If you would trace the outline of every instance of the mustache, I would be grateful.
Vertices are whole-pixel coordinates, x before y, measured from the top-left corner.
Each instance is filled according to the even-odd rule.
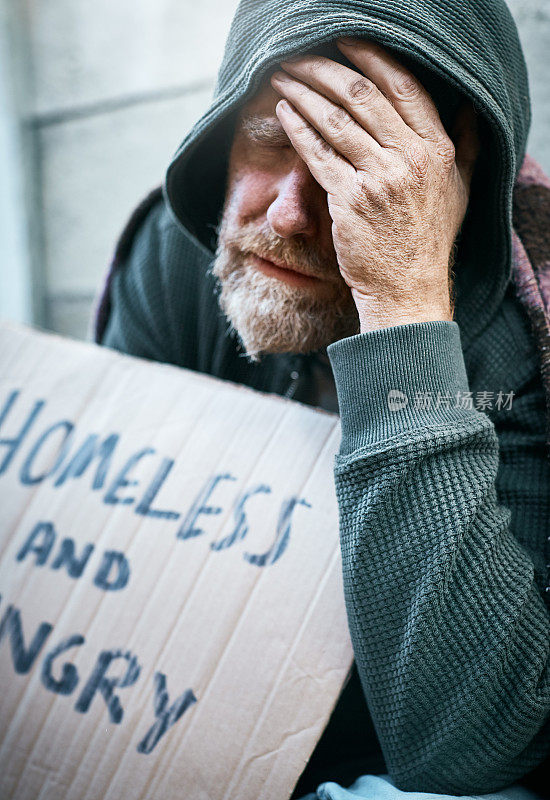
[[[239,251],[242,255],[253,254],[268,260],[273,260],[290,269],[299,269],[315,277],[340,279],[339,267],[334,253],[328,257],[320,252],[309,242],[297,235],[286,240],[275,234],[269,227],[258,228],[254,223],[249,223],[238,226],[234,230],[221,229],[219,239],[220,245]]]

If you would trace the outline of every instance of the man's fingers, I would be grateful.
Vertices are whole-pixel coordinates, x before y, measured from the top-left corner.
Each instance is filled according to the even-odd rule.
[[[477,116],[475,109],[470,101],[464,100],[457,113],[452,130],[452,138],[455,144],[457,167],[469,192],[474,169],[481,146],[478,129]]]
[[[386,50],[374,42],[358,40],[352,44],[339,40],[337,44],[342,53],[353,63],[371,80],[375,83],[388,99],[405,123],[420,136],[425,139],[436,142],[447,136],[436,107],[430,95],[412,73],[403,66]]]
[[[276,72],[271,79],[273,87],[290,101],[293,106],[318,132],[332,147],[358,169],[365,169],[381,161],[383,150],[376,140],[357,123],[347,110],[331,101],[308,86],[282,72]]]
[[[278,118],[293,146],[297,153],[307,165],[314,178],[328,194],[338,194],[347,182],[355,179],[355,169],[331,147],[288,101],[284,99],[278,102],[275,110]]]
[[[411,133],[405,123],[378,87],[366,77],[345,66],[323,56],[305,56],[281,63],[287,73],[308,85],[317,92],[348,111],[360,126],[364,130],[383,147],[396,147]]]

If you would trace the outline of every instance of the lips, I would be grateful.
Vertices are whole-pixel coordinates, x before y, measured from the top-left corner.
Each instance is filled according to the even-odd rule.
[[[325,286],[327,282],[318,278],[284,266],[280,266],[275,262],[250,253],[249,256],[253,263],[255,268],[269,277],[274,278],[301,289],[306,290],[312,289],[317,290],[321,287]]]
[[[327,278],[322,278],[294,269],[275,261],[261,257],[249,251],[246,255],[254,268],[268,277],[273,278],[288,284],[304,292],[312,293],[318,299],[322,298],[329,299],[334,296],[334,282]]]
[[[318,276],[313,275],[304,271],[304,270],[291,267],[283,263],[277,261],[271,258],[261,256],[255,253],[250,253],[254,258],[283,270],[303,276],[307,278],[312,279],[319,280]]]

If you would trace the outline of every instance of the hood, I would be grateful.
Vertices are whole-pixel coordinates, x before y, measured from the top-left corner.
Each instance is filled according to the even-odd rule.
[[[444,124],[450,123],[459,98],[464,95],[472,100],[478,116],[482,148],[472,183],[469,208],[459,237],[455,268],[456,316],[464,341],[480,333],[499,306],[511,277],[512,247],[511,240],[513,187],[524,157],[531,116],[527,71],[515,24],[504,0],[286,0],[242,0],[233,19],[211,105],[185,138],[168,167],[164,184],[164,195],[175,218],[194,239],[214,254],[225,191],[227,164],[236,112],[255,92],[265,75],[285,56],[312,50],[330,52],[341,61],[344,57],[328,43],[343,35],[372,39],[388,49],[417,76],[433,96]]]

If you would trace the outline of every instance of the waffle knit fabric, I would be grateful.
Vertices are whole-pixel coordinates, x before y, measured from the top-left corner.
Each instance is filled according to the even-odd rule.
[[[248,364],[217,307],[216,288],[208,271],[225,185],[225,168],[235,111],[283,55],[311,49],[342,34],[375,38],[409,64],[437,99],[442,116],[456,106],[453,92],[469,95],[478,110],[484,152],[472,184],[471,203],[457,251],[455,321],[402,325],[345,338],[327,347],[338,393],[343,439],[333,468],[339,508],[345,596],[357,670],[387,770],[399,789],[454,794],[480,794],[507,786],[541,765],[550,752],[550,625],[547,565],[550,528],[550,463],[545,442],[545,388],[548,372],[548,238],[540,220],[548,217],[548,192],[530,160],[524,160],[530,113],[525,66],[513,21],[501,0],[399,0],[248,2],[240,4],[231,30],[212,106],[187,136],[167,171],[163,198],[155,191],[138,209],[121,237],[98,317],[96,340],[125,352],[179,365],[301,400],[299,375],[306,375],[309,356],[267,355],[260,364]],[[468,405],[468,395],[494,397],[513,392],[513,407]],[[396,388],[412,401],[395,410],[388,406],[388,392]],[[366,729],[354,744],[367,750],[373,746]]]

